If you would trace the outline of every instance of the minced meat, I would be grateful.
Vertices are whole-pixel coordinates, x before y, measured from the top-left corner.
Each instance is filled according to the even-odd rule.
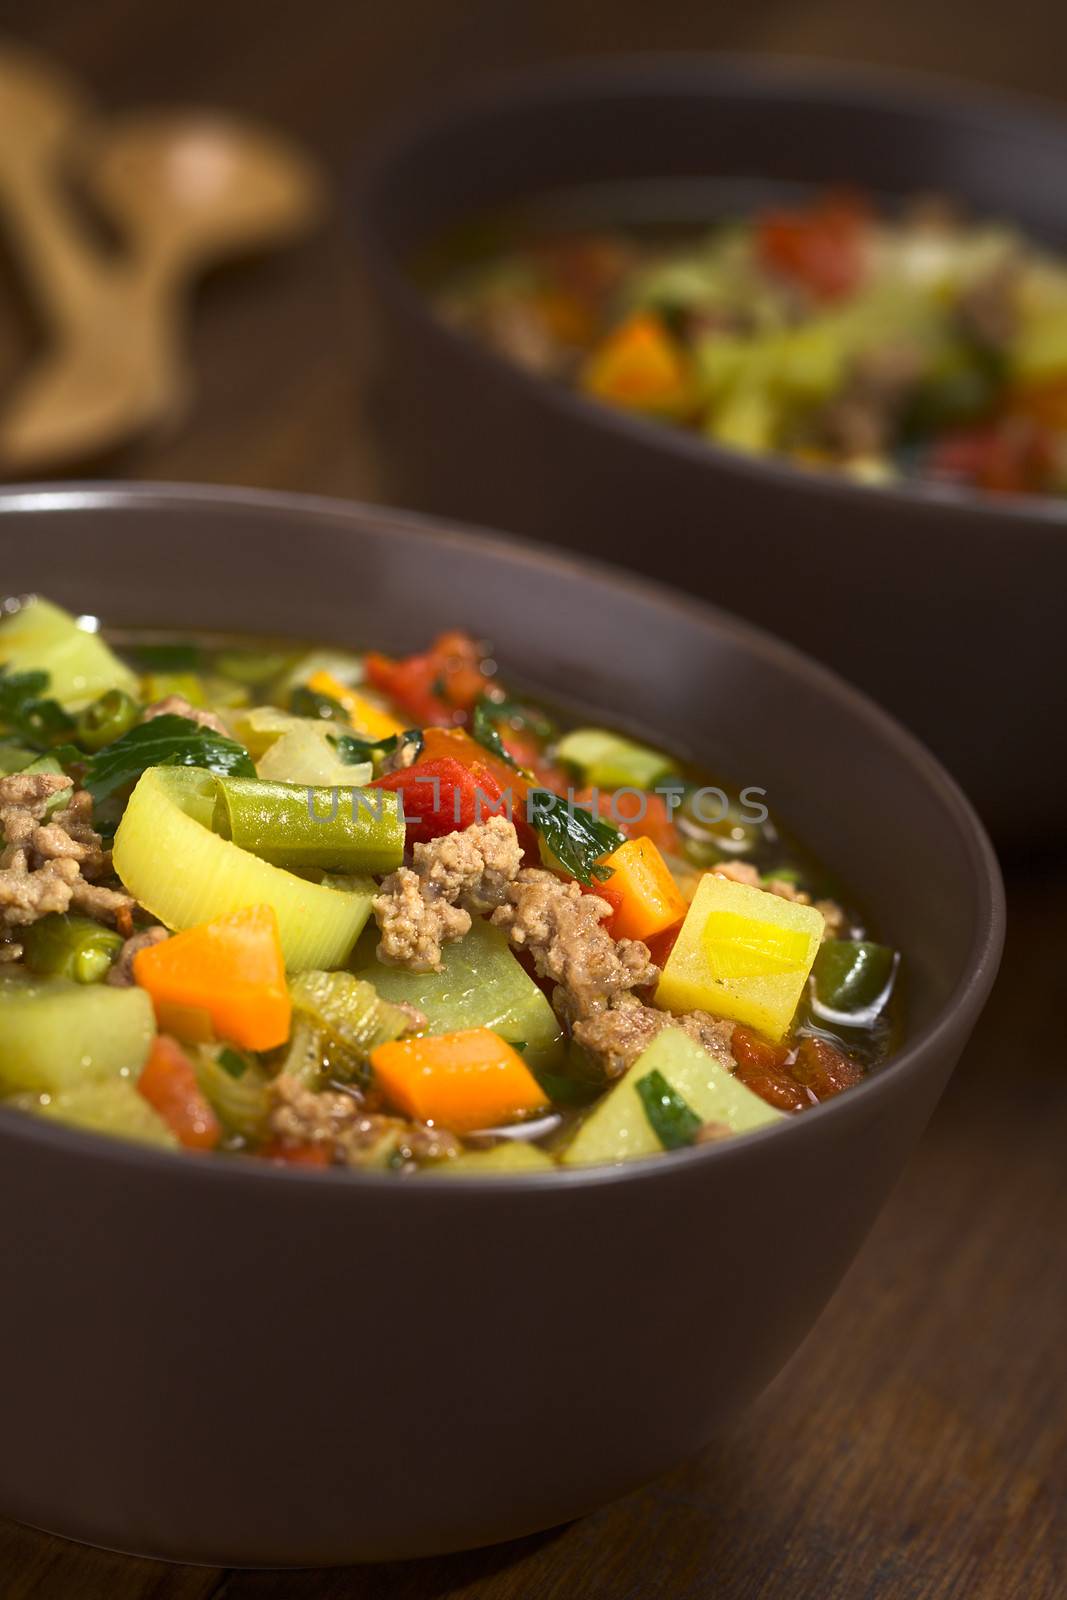
[[[505,929],[514,948],[529,953],[538,975],[556,984],[553,1002],[558,1013],[571,1024],[611,1007],[634,989],[646,987],[658,980],[659,972],[643,942],[626,939],[615,940],[601,924],[613,911],[609,903],[593,893],[584,893],[576,881],[563,881],[547,870],[530,868],[521,870],[507,890],[507,900],[493,914],[492,923]]]
[[[574,1039],[597,1059],[606,1077],[612,1079],[622,1076],[658,1034],[670,1026],[680,1029],[706,1049],[710,1055],[728,1070],[733,1071],[735,1064],[730,1045],[735,1025],[700,1011],[676,1015],[642,1003],[634,997],[620,1002],[612,1009],[599,1011],[574,1023],[573,1032]]]
[[[499,815],[414,847],[412,868],[402,867],[385,879],[373,904],[381,936],[377,955],[384,962],[418,971],[441,970],[441,944],[464,936],[471,927],[471,913],[481,914],[501,904],[508,886],[521,867],[522,852],[513,823]]]
[[[220,718],[209,710],[195,707],[181,695],[171,694],[147,707],[141,715],[141,721],[146,722],[163,715],[176,715],[223,735],[229,737],[228,730]]]
[[[4,842],[0,858],[0,938],[6,939],[5,959],[17,959],[13,930],[31,924],[48,914],[75,909],[104,922],[128,918],[135,903],[129,895],[90,881],[110,870],[110,856],[92,825],[92,801],[85,791],[74,791],[71,779],[61,774],[19,773],[0,778],[0,828]],[[72,791],[66,807],[45,820],[49,803],[64,790]]]

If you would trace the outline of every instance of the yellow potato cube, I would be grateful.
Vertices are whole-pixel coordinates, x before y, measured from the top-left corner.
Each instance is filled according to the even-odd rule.
[[[655,1004],[678,1014],[697,1009],[753,1026],[772,1039],[779,1040],[790,1025],[821,942],[825,919],[814,907],[796,904],[773,894],[709,873],[703,877],[656,989]]]

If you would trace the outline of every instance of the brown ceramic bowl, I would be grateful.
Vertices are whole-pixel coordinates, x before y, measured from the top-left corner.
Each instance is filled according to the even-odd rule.
[[[408,268],[428,243],[497,208],[592,185],[611,186],[624,216],[638,184],[645,209],[657,193],[696,218],[724,205],[722,180],[761,180],[762,195],[842,182],[889,196],[935,191],[967,201],[976,213],[1012,217],[1054,246],[1067,247],[1067,123],[1045,112],[957,92],[836,70],[732,58],[692,57],[577,65],[540,72],[453,100],[387,138],[364,172],[356,203],[360,262],[369,276],[382,337],[380,420],[397,499],[623,563],[748,616],[839,669],[895,712],[938,751],[1000,837],[1016,844],[1060,832],[1067,801],[1067,742],[1053,734],[1067,719],[1067,503],[896,488],[876,490],[767,459],[746,458],[669,427],[626,417],[517,370],[439,322]]]
[[[493,635],[505,673],[565,703],[578,697],[741,780],[763,783],[772,805],[855,889],[884,935],[903,949],[908,978],[906,1043],[890,1064],[856,1089],[776,1130],[627,1167],[495,1181],[277,1170],[205,1156],[156,1153],[0,1111],[0,1238],[6,1312],[0,1320],[0,1370],[7,1374],[0,1439],[0,1513],[83,1540],[163,1557],[220,1564],[321,1564],[439,1552],[524,1534],[581,1514],[681,1461],[768,1382],[806,1336],[858,1248],[933,1108],[988,994],[1000,953],[1003,897],[994,856],[966,800],[929,754],[864,698],[787,646],[706,607],[602,569],[421,519],[353,505],[220,489],[102,486],[0,493],[0,568],[9,591],[36,589],[110,622],[253,629],[404,648],[455,622]]]

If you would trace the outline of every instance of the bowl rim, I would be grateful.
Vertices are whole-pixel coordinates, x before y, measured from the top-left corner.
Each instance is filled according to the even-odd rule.
[[[391,184],[396,164],[431,147],[439,136],[466,122],[517,108],[531,116],[593,94],[619,100],[651,92],[727,90],[738,98],[769,101],[788,94],[861,112],[870,108],[931,117],[947,115],[993,132],[1022,129],[1060,144],[1067,158],[1067,117],[1052,100],[980,86],[944,75],[773,54],[650,52],[611,58],[578,58],[497,75],[440,95],[416,112],[395,116],[371,139],[356,166],[350,222],[375,279],[419,325],[422,335],[478,372],[577,426],[629,442],[631,448],[656,449],[754,484],[769,483],[782,491],[842,498],[860,514],[872,494],[902,514],[917,506],[957,520],[1011,518],[1043,533],[1067,524],[1067,499],[906,482],[871,485],[827,469],[793,464],[775,453],[752,455],[661,422],[612,408],[552,380],[531,375],[434,314],[429,297],[405,269],[379,224],[377,199]]]
[[[791,1138],[819,1136],[799,1130],[841,1128],[859,1105],[873,1107],[902,1081],[921,1071],[928,1056],[962,1019],[967,1034],[979,1017],[997,973],[1005,932],[1005,896],[998,860],[981,821],[957,783],[914,735],[839,675],[763,629],[705,602],[595,559],[426,514],[327,496],[225,485],[100,480],[62,484],[15,484],[0,489],[0,546],[5,532],[4,514],[81,511],[153,513],[204,510],[243,517],[250,513],[384,534],[394,531],[426,542],[429,555],[449,550],[486,554],[568,579],[591,579],[654,610],[676,614],[732,642],[777,670],[801,677],[811,689],[866,725],[938,797],[968,856],[978,904],[969,951],[956,986],[932,1019],[862,1083],[796,1117],[732,1139],[629,1163],[520,1174],[451,1177],[429,1170],[406,1182],[391,1173],[335,1168],[310,1170],[252,1161],[221,1161],[211,1152],[173,1152],[54,1124],[0,1104],[0,1148],[10,1138],[103,1163],[170,1174],[174,1180],[340,1186],[345,1191],[425,1192],[462,1196],[656,1181],[701,1162],[745,1159],[745,1152],[791,1131]]]

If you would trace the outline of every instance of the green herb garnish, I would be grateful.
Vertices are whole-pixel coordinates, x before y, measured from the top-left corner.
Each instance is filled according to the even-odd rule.
[[[509,698],[494,699],[489,697],[483,697],[497,721],[505,721],[519,728],[526,728],[540,741],[547,742],[556,736],[557,729],[552,720],[539,709]]]
[[[310,689],[305,685],[300,685],[292,690],[290,698],[290,708],[293,714],[299,716],[347,723],[348,717],[344,707],[333,697]]]
[[[247,751],[232,739],[183,717],[165,714],[139,724],[87,760],[84,785],[96,803],[135,782],[147,768],[158,766],[187,766],[201,768],[226,775],[256,778],[256,769]]]
[[[328,734],[329,742],[335,747],[340,758],[344,763],[356,765],[375,760],[391,753],[402,745],[415,744],[414,760],[418,758],[424,743],[424,735],[420,729],[409,729],[376,741],[364,739],[352,734]]]
[[[611,876],[611,869],[600,864],[602,857],[611,853],[623,843],[625,836],[618,828],[573,802],[548,790],[535,788],[529,791],[529,822],[539,833],[547,849],[562,868],[587,886]]]
[[[664,1149],[670,1150],[687,1146],[693,1142],[702,1125],[702,1120],[672,1087],[658,1070],[652,1070],[636,1081],[635,1087],[649,1123]]]
[[[218,1053],[216,1059],[220,1067],[233,1079],[240,1079],[248,1069],[249,1062],[237,1050],[225,1045]]]
[[[476,702],[473,710],[470,731],[473,738],[491,753],[516,771],[521,769],[504,744],[495,722],[501,717],[500,707],[483,697]]]
[[[0,723],[11,731],[37,744],[48,744],[74,727],[74,721],[57,701],[44,695],[50,683],[49,673],[42,671],[12,673],[0,666]]]

